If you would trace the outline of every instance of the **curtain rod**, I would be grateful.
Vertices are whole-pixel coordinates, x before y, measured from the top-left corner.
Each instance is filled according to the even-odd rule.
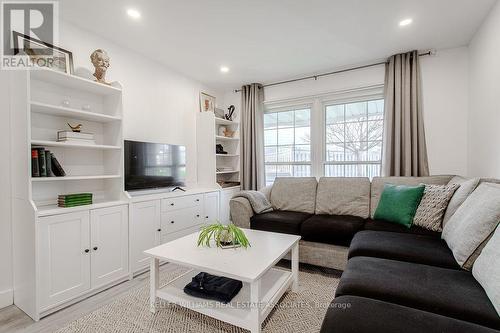
[[[307,76],[305,77],[276,82],[268,84],[262,85],[262,87],[267,87],[284,84],[305,80],[312,79],[316,80],[320,77],[322,77],[342,73],[362,69],[382,65],[387,63],[387,61],[382,61],[384,62],[379,62],[348,68],[330,72]],[[419,54],[419,56],[426,56],[435,54],[435,50],[430,50]],[[235,89],[234,92],[237,93],[243,91],[240,89]]]

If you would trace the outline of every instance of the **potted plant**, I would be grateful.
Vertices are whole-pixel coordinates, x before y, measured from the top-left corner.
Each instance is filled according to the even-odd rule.
[[[210,247],[210,243],[212,239],[217,247],[224,248],[232,248],[241,246],[245,248],[250,246],[249,242],[243,231],[232,223],[224,225],[219,222],[218,223],[207,225],[201,228],[197,244],[198,246],[202,246],[202,245]]]

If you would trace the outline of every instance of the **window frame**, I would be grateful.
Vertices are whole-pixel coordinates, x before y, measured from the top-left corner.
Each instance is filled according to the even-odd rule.
[[[264,162],[264,181],[265,179],[265,165],[274,164],[278,164],[289,165],[295,163],[299,165],[309,164],[311,168],[311,177],[319,178],[325,176],[325,165],[331,165],[331,161],[326,162],[326,114],[325,110],[327,105],[342,104],[384,99],[384,84],[377,84],[366,86],[307,96],[302,97],[277,100],[270,100],[264,101],[264,109],[263,113],[271,113],[284,111],[297,110],[307,108],[311,108],[310,123],[311,151],[311,163],[299,162],[290,163],[286,162]],[[365,161],[359,164],[382,164],[378,161]],[[354,164],[353,162],[343,161],[346,164]],[[265,144],[262,137],[263,149]]]

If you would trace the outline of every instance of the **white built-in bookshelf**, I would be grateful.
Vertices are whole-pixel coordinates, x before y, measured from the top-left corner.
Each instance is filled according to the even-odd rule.
[[[208,112],[201,112],[198,114],[197,125],[198,165],[199,163],[198,174],[198,183],[209,184],[218,183],[222,188],[236,186],[230,183],[236,183],[240,181],[240,150],[239,127],[239,122],[215,117],[214,113]],[[233,136],[227,137],[218,132],[221,126],[226,128],[234,132]],[[227,154],[220,154],[216,153],[216,145],[220,143]]]
[[[93,205],[76,208],[81,210],[115,204],[123,200],[123,149],[122,126],[122,90],[120,84],[106,85],[75,76],[49,70],[35,70],[18,73],[11,73],[11,79],[16,85],[16,95],[12,115],[15,147],[15,165],[19,168],[14,178],[20,197],[32,203],[35,215],[42,216],[75,210],[57,207],[57,195],[84,192],[93,192]],[[31,148],[43,147],[53,153],[67,174],[63,177],[31,177]],[[70,130],[68,123],[73,125],[82,124],[82,132],[94,134],[95,144],[75,142],[57,142],[57,131]]]

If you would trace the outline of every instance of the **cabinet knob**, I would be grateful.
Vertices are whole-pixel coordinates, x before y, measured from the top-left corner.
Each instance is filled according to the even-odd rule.
[[[175,223],[173,222],[175,221],[171,221],[171,224]]]
[[[197,202],[201,201],[199,200],[201,199],[196,199]]]
[[[156,230],[159,232],[161,232],[161,228],[160,228]]]
[[[196,217],[200,217],[199,213],[198,215],[197,213]]]
[[[92,250],[97,251],[98,249],[98,247],[96,246],[92,248],[94,249]]]
[[[170,203],[171,206],[174,206],[174,203]]]
[[[210,218],[208,217],[210,216],[205,216],[206,219]]]
[[[84,252],[87,253],[91,250],[88,249],[85,249]]]

